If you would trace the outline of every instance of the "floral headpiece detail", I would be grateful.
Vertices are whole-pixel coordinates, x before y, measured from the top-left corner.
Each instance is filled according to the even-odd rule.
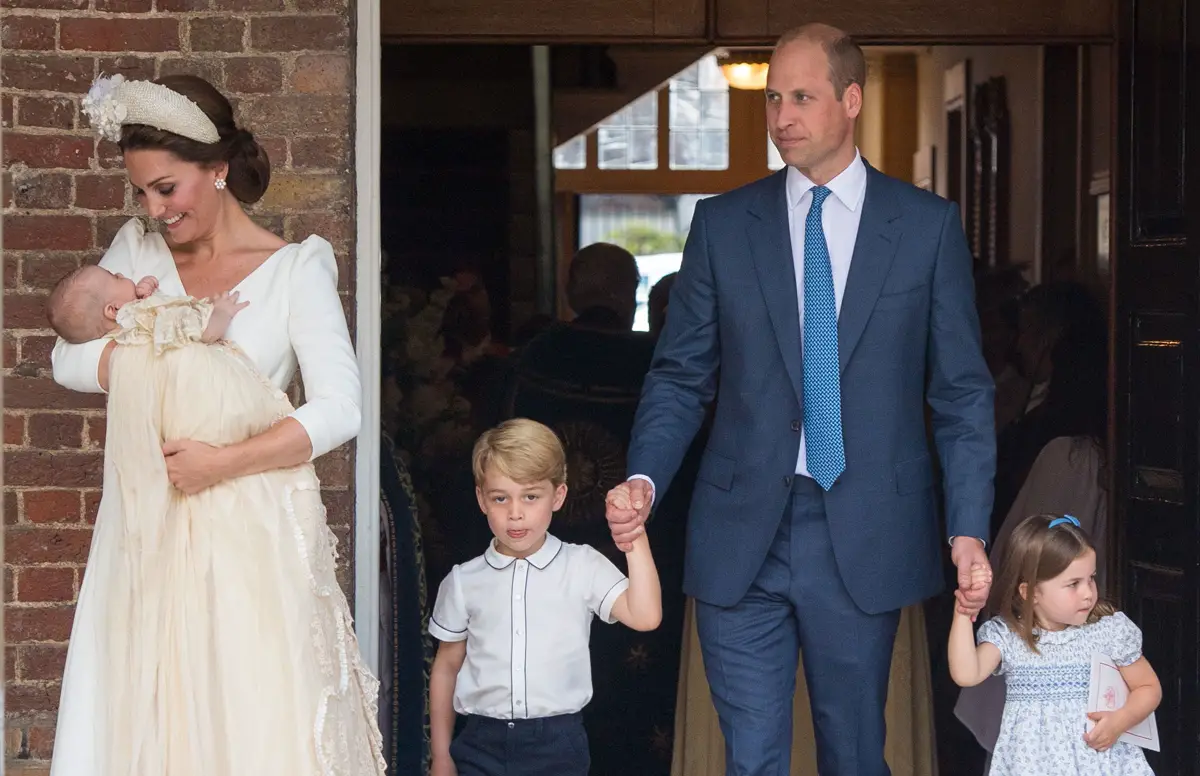
[[[96,80],[82,101],[81,106],[96,134],[102,138],[115,142],[120,140],[122,126],[128,124],[142,124],[166,131],[203,143],[217,143],[220,139],[219,132],[211,120],[195,102],[165,86],[149,81],[128,81],[120,73],[110,77],[102,76]]]

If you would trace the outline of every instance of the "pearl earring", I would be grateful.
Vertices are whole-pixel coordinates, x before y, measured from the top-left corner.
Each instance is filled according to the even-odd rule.
[[[222,191],[226,189],[227,184],[224,178],[217,178],[214,182],[214,186],[218,191]]]

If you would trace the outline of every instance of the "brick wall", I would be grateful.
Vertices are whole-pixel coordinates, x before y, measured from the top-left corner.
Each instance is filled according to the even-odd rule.
[[[68,393],[51,382],[49,356],[52,343],[42,312],[45,295],[57,278],[81,262],[97,260],[120,224],[137,211],[114,144],[94,141],[79,108],[80,99],[99,72],[143,79],[182,71],[206,76],[235,101],[240,119],[261,139],[273,162],[273,181],[265,201],[254,209],[256,219],[292,241],[316,232],[332,242],[340,257],[342,290],[351,310],[354,224],[352,171],[353,55],[350,0],[3,0],[0,40],[4,53],[0,83],[3,128],[4,306],[3,352],[6,558],[4,567],[7,709],[5,755],[15,772],[28,775],[47,773],[66,646],[98,501],[105,428],[102,397]],[[330,519],[342,540],[343,560],[348,558],[353,499],[351,454],[345,449],[324,458],[318,468],[326,485]]]

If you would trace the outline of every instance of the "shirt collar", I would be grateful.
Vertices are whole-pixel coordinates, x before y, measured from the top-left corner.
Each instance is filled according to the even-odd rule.
[[[826,185],[833,195],[850,211],[856,211],[863,201],[867,180],[866,167],[857,149],[854,161]],[[787,202],[790,210],[794,210],[800,203],[803,196],[816,185],[796,168],[788,166],[787,170],[786,187]]]
[[[563,542],[548,532],[543,546],[537,551],[525,559],[532,565],[540,570],[544,570],[555,558],[561,550]],[[485,559],[490,566],[497,570],[505,569],[514,562],[517,558],[501,553],[495,549],[496,540],[492,539],[485,553]]]

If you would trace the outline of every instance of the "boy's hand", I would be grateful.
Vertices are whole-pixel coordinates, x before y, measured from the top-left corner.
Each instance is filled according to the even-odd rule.
[[[618,548],[624,552],[631,552],[633,540],[646,532],[643,525],[648,517],[654,493],[648,482],[639,478],[624,482],[611,489],[606,498],[606,517],[615,542]]]
[[[144,299],[153,294],[158,289],[159,283],[157,278],[153,276],[146,276],[136,283],[135,288],[135,294],[137,299]]]
[[[442,756],[434,756],[432,760],[430,771],[430,776],[457,776],[457,769],[451,757],[447,754]]]

